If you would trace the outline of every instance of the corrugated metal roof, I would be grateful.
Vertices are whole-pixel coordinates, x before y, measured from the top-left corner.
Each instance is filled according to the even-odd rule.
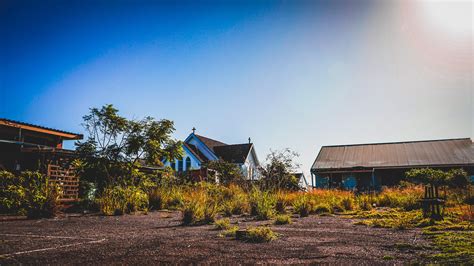
[[[338,169],[362,167],[367,168],[428,166],[433,165],[474,165],[474,144],[468,137],[463,139],[456,139],[417,141],[407,142],[383,143],[330,146],[323,146],[320,151],[311,169]]]
[[[83,135],[62,130],[56,129],[38,125],[28,123],[14,120],[9,119],[5,118],[0,118],[0,122],[4,122],[2,124],[6,126],[18,127],[15,125],[22,125],[31,127],[36,128],[47,130],[54,132],[62,133],[70,135],[72,135],[74,136],[70,139],[82,139],[83,137]]]

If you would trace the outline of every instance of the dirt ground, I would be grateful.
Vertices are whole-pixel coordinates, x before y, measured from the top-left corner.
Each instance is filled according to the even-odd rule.
[[[187,264],[191,263],[206,264],[249,264],[260,263],[283,264],[293,263],[302,264],[319,264],[323,263],[338,264],[404,264],[412,262],[421,262],[428,249],[417,250],[409,249],[400,249],[398,244],[429,246],[419,230],[398,230],[365,227],[360,225],[353,225],[354,220],[335,216],[314,216],[293,219],[293,224],[288,225],[270,226],[281,236],[271,243],[246,243],[234,239],[219,237],[219,231],[215,230],[212,225],[198,226],[181,226],[180,212],[152,212],[147,215],[131,215],[107,217],[96,215],[70,215],[53,219],[29,220],[8,220],[0,221],[0,264],[151,264],[160,263]],[[253,225],[271,223],[270,221],[258,222],[249,217],[233,217],[232,222],[243,228]]]

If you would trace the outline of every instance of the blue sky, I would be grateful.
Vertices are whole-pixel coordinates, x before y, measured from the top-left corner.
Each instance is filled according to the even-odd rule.
[[[270,149],[291,148],[301,154],[299,161],[306,174],[321,145],[466,137],[474,136],[472,24],[472,4],[468,1],[447,2],[381,1],[196,1],[7,1],[0,3],[0,116],[76,132],[83,132],[80,123],[89,108],[112,102],[126,117],[140,118],[148,115],[175,121],[177,138],[184,139],[194,126],[198,133],[229,143],[245,142],[251,137],[262,161]]]

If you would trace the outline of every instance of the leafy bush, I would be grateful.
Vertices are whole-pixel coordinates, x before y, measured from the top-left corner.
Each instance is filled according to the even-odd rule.
[[[260,220],[266,220],[271,219],[275,214],[276,197],[269,191],[262,191],[256,188],[253,188],[250,194],[250,198],[251,214],[255,216]]]
[[[248,242],[258,243],[265,242],[269,242],[278,238],[278,235],[269,228],[270,227],[264,226],[258,226],[256,227],[250,227],[242,234],[237,236],[238,239],[241,240]]]
[[[57,214],[59,207],[58,203],[60,194],[61,193],[58,186],[49,182],[49,177],[38,172],[27,171],[23,172],[18,176],[3,170],[0,174],[0,209],[2,212],[13,213],[19,213],[26,212],[28,218],[53,217]]]
[[[132,186],[124,188],[119,186],[104,189],[101,197],[99,200],[100,208],[101,212],[105,215],[121,215],[125,213],[130,213],[140,211],[147,211],[149,202],[148,199],[148,195],[140,189],[136,187]]]
[[[228,185],[234,183],[242,183],[244,178],[240,169],[237,165],[232,163],[221,160],[215,161],[209,161],[206,166],[209,169],[213,169],[217,175],[213,176],[210,176],[209,180],[214,180],[221,184]]]
[[[0,213],[13,213],[17,212],[22,208],[24,208],[25,194],[26,192],[23,186],[24,180],[22,176],[17,176],[7,171],[0,171]]]
[[[136,187],[126,187],[125,191],[127,206],[126,212],[128,213],[140,211],[143,211],[147,212],[148,210],[149,202],[148,195],[140,189]]]
[[[59,202],[60,190],[58,186],[49,182],[49,177],[38,172],[25,171],[21,174],[25,182],[24,184],[25,192],[27,214],[28,218],[53,217],[56,215],[59,209]]]
[[[277,225],[280,225],[289,224],[293,221],[291,221],[291,217],[288,215],[277,215],[274,223]]]

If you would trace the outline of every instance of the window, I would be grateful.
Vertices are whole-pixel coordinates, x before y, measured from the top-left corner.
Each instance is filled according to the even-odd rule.
[[[174,160],[172,163],[171,161],[170,167],[174,170],[176,170],[176,164]]]
[[[183,170],[183,160],[179,160],[178,163],[178,172],[182,172]]]
[[[186,165],[184,166],[186,166],[185,170],[187,171],[191,169],[191,161],[190,157],[187,157],[186,160]]]

